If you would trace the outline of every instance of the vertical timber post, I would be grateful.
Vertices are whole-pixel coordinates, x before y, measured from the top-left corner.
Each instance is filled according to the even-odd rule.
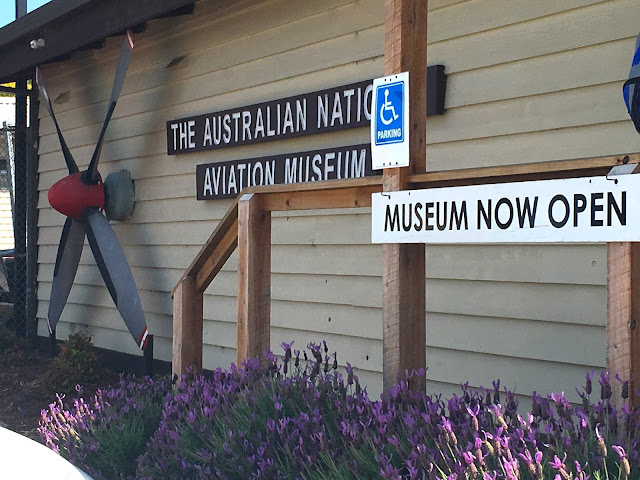
[[[153,362],[154,358],[154,335],[148,335],[147,340],[146,347],[143,353],[144,363],[144,374],[147,376],[153,376],[154,374]]]
[[[35,347],[37,339],[37,306],[38,302],[37,295],[38,249],[37,241],[38,237],[38,159],[39,125],[38,113],[39,109],[39,100],[38,89],[33,87],[29,93],[29,127],[27,132],[26,185],[26,201],[27,205],[26,220],[27,225],[26,240],[27,245],[26,254],[27,279],[26,296],[26,335],[29,345]]]
[[[263,360],[262,354],[270,348],[271,254],[271,212],[265,211],[260,194],[243,194],[238,203],[238,305],[237,328],[237,365],[250,358],[257,357]]]
[[[406,371],[426,367],[425,287],[425,244],[384,244],[383,249],[383,384],[385,391],[400,379]],[[385,0],[384,66],[385,76],[409,71],[409,149],[410,167],[385,169],[383,173],[383,191],[398,191],[406,188],[408,175],[426,171],[426,77],[427,35],[427,0]],[[411,388],[424,391],[424,379],[412,377]]]
[[[172,375],[182,376],[190,366],[195,366],[196,370],[200,371],[202,367],[203,335],[203,293],[196,290],[196,280],[194,276],[185,276],[174,291],[173,308],[173,340],[172,363]]]
[[[13,213],[14,241],[14,253],[13,274],[15,291],[13,296],[14,302],[13,320],[17,328],[16,333],[22,337],[26,337],[27,327],[26,305],[27,301],[27,185],[27,159],[28,155],[27,134],[28,117],[27,102],[27,96],[19,93],[15,98],[15,111],[14,164],[14,209]],[[22,91],[27,91],[27,81],[22,79],[15,82],[16,88]]]
[[[636,407],[640,406],[640,397],[636,392],[640,387],[640,309],[640,243],[634,242],[612,242],[607,245],[607,367],[610,373],[612,390],[612,402],[621,406],[621,385],[615,378],[616,373],[623,381],[629,381],[629,401]]]

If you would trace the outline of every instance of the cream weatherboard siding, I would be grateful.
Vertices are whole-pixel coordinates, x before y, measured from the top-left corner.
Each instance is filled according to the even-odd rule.
[[[131,221],[113,224],[137,282],[158,358],[171,360],[172,288],[228,208],[229,201],[195,201],[195,165],[368,142],[369,132],[363,129],[176,156],[166,156],[166,120],[226,109],[372,78],[382,74],[384,0],[296,0],[242,1],[220,11],[215,0],[200,0],[193,16],[151,21],[145,33],[138,35],[130,69],[104,145],[100,169],[103,176],[126,167],[135,179],[137,202]],[[631,58],[640,10],[637,0],[596,1],[592,0],[430,0],[429,64],[444,63],[449,77],[445,116],[427,119],[427,163],[430,170],[555,160],[640,151],[640,142],[621,102],[621,86]],[[489,385],[496,376],[519,393],[566,389],[570,396],[586,371],[605,366],[606,258],[604,246],[500,246],[427,248],[427,361],[431,388],[447,392],[466,379],[474,386]],[[382,363],[381,248],[370,244],[370,213],[367,209],[274,214],[272,241],[272,348],[278,353],[281,341],[295,340],[297,346],[325,338],[342,363],[353,363],[372,393],[380,393]],[[87,164],[105,112],[121,39],[108,39],[105,49],[75,55],[70,62],[43,67],[60,125],[78,163]],[[137,348],[112,304],[87,245],[58,331],[61,338],[79,328],[87,328],[98,346],[134,354]],[[39,333],[43,335],[56,251],[64,218],[48,206],[46,190],[66,174],[52,122],[41,107],[38,304]],[[235,359],[236,259],[233,255],[205,294],[204,367],[224,366]],[[187,55],[176,67],[167,67],[173,58]]]

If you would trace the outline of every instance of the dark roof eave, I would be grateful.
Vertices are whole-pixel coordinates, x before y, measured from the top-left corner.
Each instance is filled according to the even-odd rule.
[[[134,26],[194,3],[195,0],[157,0],[144,2],[128,0],[54,0],[49,3],[12,23],[0,29],[0,83],[6,82],[22,78],[30,74],[34,67],[54,60],[95,42],[116,34]],[[45,41],[44,48],[32,49],[29,42],[42,37]]]
[[[52,1],[1,28],[0,29],[0,49],[9,44],[24,37],[34,33],[56,19],[62,18],[75,10],[88,4],[96,0],[52,0]]]

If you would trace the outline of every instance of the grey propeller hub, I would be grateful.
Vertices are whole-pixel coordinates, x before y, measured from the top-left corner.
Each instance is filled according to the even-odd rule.
[[[118,221],[125,221],[129,219],[133,212],[135,201],[134,202],[135,190],[133,180],[129,171],[125,170],[110,173],[103,182],[105,193],[105,198],[104,209],[107,219]]]

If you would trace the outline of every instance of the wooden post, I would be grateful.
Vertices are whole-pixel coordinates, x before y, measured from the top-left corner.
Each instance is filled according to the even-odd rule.
[[[172,364],[172,375],[180,376],[191,366],[195,366],[196,370],[200,371],[202,367],[203,333],[203,293],[196,290],[196,280],[194,276],[185,276],[174,289],[173,308],[173,341]]]
[[[271,212],[264,210],[263,197],[258,194],[243,194],[238,203],[238,305],[237,328],[237,362],[239,366],[246,359],[258,356],[262,358],[262,354],[270,348],[271,252]]]
[[[146,376],[153,376],[154,374],[153,364],[154,356],[154,335],[148,335],[145,349],[143,354],[144,360],[144,371]]]
[[[385,244],[383,248],[383,385],[385,389],[391,387],[408,370],[426,367],[425,290],[425,244]],[[385,76],[408,71],[410,103],[409,110],[409,145],[410,167],[385,169],[383,173],[383,191],[396,191],[406,189],[409,175],[426,171],[426,88],[427,0],[386,0],[384,54]],[[414,378],[410,387],[423,390],[425,383]]]
[[[640,327],[638,323],[640,319],[640,243],[607,243],[607,317],[607,367],[610,373],[613,390],[612,401],[618,405],[622,404],[620,383],[614,379],[617,373],[622,380],[629,381],[629,402],[636,406],[640,406],[640,398],[635,392],[640,386]]]

